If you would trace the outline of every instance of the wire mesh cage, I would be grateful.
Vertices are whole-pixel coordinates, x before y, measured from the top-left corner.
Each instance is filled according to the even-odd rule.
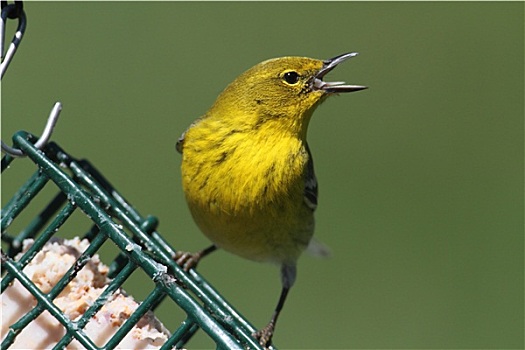
[[[36,304],[33,309],[9,326],[9,330],[2,342],[2,348],[8,348],[24,328],[46,310],[61,323],[66,332],[57,344],[57,348],[64,347],[74,338],[89,350],[103,347],[93,342],[82,329],[102,307],[108,299],[137,268],[143,270],[156,286],[110,340],[103,344],[104,348],[115,348],[124,337],[148,310],[153,310],[162,302],[174,302],[187,313],[187,317],[162,346],[162,348],[181,348],[200,327],[216,342],[218,348],[261,348],[251,336],[255,329],[245,320],[194,270],[188,275],[171,259],[175,252],[156,230],[157,220],[154,216],[143,217],[88,161],[75,159],[54,143],[49,143],[41,151],[35,147],[36,137],[25,132],[19,132],[13,137],[14,145],[25,153],[37,168],[35,172],[3,208],[1,221],[2,241],[8,245],[7,251],[2,253],[2,294],[7,290],[15,278],[35,297]],[[25,274],[23,269],[42,248],[60,232],[60,228],[76,210],[81,210],[93,223],[82,237],[89,240],[89,245],[48,293],[44,293]],[[80,318],[71,321],[52,301],[57,297],[102,247],[109,242],[115,244],[120,251],[111,264],[108,275],[111,281],[102,294],[88,307]],[[29,203],[39,195],[44,187],[54,185],[58,191],[41,212],[25,228],[15,235],[9,233],[9,228]],[[26,252],[13,259],[22,250],[22,241],[34,237],[34,242]],[[9,169],[14,158],[8,155],[2,159],[2,173]]]
[[[153,343],[149,338],[134,348],[183,348],[197,330],[202,329],[213,341],[218,349],[262,349],[252,335],[257,330],[247,321],[196,271],[185,272],[172,260],[176,252],[157,230],[158,220],[153,216],[142,216],[89,161],[75,158],[54,142],[47,142],[60,109],[59,103],[53,110],[46,129],[40,138],[24,131],[17,132],[13,137],[13,148],[1,160],[2,177],[20,164],[30,164],[33,172],[3,206],[1,216],[2,250],[1,256],[2,270],[1,288],[3,317],[1,349],[13,348],[22,337],[37,341],[32,327],[44,314],[55,323],[52,339],[45,343],[36,343],[33,348],[51,347],[58,349],[74,346],[89,349],[108,349],[130,347],[122,345],[125,338],[144,323],[160,305],[173,304],[185,315],[176,329],[168,330],[153,324],[165,337]],[[50,255],[41,256],[50,250],[50,245],[64,245],[63,227],[75,213],[82,215],[89,225],[75,228],[83,242],[82,248],[75,251],[69,245],[66,250],[73,257],[61,272],[54,271],[52,266],[42,274],[55,273],[55,281],[44,288],[35,278],[35,273],[29,273],[29,267],[42,261],[45,270],[49,264]],[[71,291],[73,282],[97,260],[100,250],[109,245],[117,251],[103,275],[103,281],[96,295],[82,301],[81,307],[76,301],[75,313],[67,312],[57,300]],[[125,295],[121,287],[128,279],[140,271],[148,277],[152,286],[143,300],[127,310],[127,315],[120,309],[117,316],[122,322],[101,313],[117,295]],[[2,55],[6,19],[19,19],[19,26],[7,54],[2,57],[2,77],[25,31],[25,15],[19,3],[7,5],[2,1]],[[31,204],[36,202],[44,203],[29,220],[23,214]],[[108,323],[103,325],[104,336],[89,326],[95,319],[99,323],[105,318]],[[27,294],[22,303],[12,296],[15,286]],[[14,304],[15,313],[6,318],[8,303]],[[81,289],[85,295],[89,287],[83,284]],[[22,155],[26,158],[15,158]]]

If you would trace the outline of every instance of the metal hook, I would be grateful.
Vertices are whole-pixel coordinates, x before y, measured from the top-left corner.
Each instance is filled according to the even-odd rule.
[[[60,102],[56,102],[50,113],[45,127],[39,140],[35,144],[35,148],[40,149],[46,145],[50,138],[57,122],[62,109],[62,105]],[[26,155],[19,149],[14,148],[7,145],[2,141],[1,146],[2,151],[12,156],[17,157],[22,157]]]
[[[0,78],[2,78],[6,71],[22,40],[26,27],[27,22],[22,2],[15,2],[15,4],[6,5],[6,1],[2,1],[1,19],[0,28],[0,61],[1,59],[0,68]],[[4,57],[5,35],[6,21],[8,18],[13,19],[18,17],[18,26],[10,45]]]

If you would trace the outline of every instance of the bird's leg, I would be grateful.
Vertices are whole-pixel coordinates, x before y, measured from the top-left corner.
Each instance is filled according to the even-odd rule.
[[[281,277],[283,286],[281,292],[278,303],[270,321],[265,327],[251,335],[258,340],[260,345],[266,348],[270,347],[276,323],[284,304],[289,291],[295,280],[296,274],[296,265],[283,264],[281,267]]]
[[[187,273],[191,269],[196,267],[198,263],[202,258],[216,250],[218,246],[212,245],[207,248],[195,253],[191,253],[187,252],[177,251],[173,257],[177,265],[181,266]]]
[[[270,346],[272,338],[274,332],[277,319],[284,304],[286,297],[288,293],[289,289],[283,287],[281,293],[278,304],[275,310],[269,323],[265,327],[258,331],[253,334],[252,336],[259,341],[260,345],[266,348]]]

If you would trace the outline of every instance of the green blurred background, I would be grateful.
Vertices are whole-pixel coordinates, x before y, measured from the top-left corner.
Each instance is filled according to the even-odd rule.
[[[309,138],[320,186],[320,205],[317,212],[317,237],[331,247],[334,255],[326,261],[304,256],[299,262],[299,276],[280,319],[274,342],[281,348],[523,348],[524,275],[523,232],[524,3],[379,2],[199,3],[167,2],[146,3],[58,2],[25,2],[28,32],[2,83],[2,139],[7,140],[20,128],[39,135],[54,101],[62,101],[64,108],[53,139],[75,156],[90,159],[141,213],[159,216],[160,230],[177,249],[198,250],[209,244],[193,223],[180,188],[179,157],[173,145],[191,121],[206,111],[220,91],[240,73],[266,58],[291,55],[327,58],[352,50],[361,54],[337,68],[329,78],[369,86],[370,90],[330,99],[318,109],[310,125]],[[206,259],[198,268],[237,309],[259,328],[266,324],[278,299],[280,284],[277,269],[219,252]],[[28,175],[29,164],[19,161],[2,181],[3,203]],[[169,305],[158,315],[172,330],[182,319],[182,314]],[[139,299],[148,291],[138,278],[125,287]],[[187,347],[212,348],[212,344],[201,331]],[[7,35],[11,37],[15,25],[10,22]]]

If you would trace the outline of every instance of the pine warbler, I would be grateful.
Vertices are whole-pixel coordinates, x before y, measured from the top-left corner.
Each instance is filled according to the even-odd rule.
[[[329,96],[337,93],[360,91],[366,86],[347,85],[343,82],[324,82],[323,77],[341,62],[358,54],[347,53],[328,60],[321,60],[299,57],[285,57],[268,60],[256,65],[238,77],[221,93],[209,111],[190,126],[177,142],[177,149],[182,155],[182,185],[189,208],[196,223],[214,245],[195,254],[177,253],[177,263],[187,270],[195,266],[200,258],[219,248],[248,259],[280,264],[282,291],[275,311],[267,326],[253,335],[264,346],[269,346],[279,314],[296,277],[296,262],[301,253],[308,247],[319,252],[324,252],[323,247],[313,243],[314,221],[313,213],[317,205],[318,188],[311,153],[306,140],[308,123],[316,107]]]

